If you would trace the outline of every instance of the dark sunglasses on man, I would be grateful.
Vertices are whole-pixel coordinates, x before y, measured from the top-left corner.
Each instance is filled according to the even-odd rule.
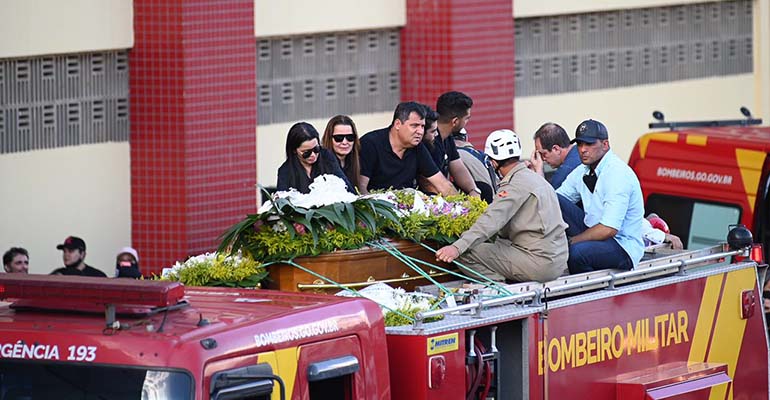
[[[320,153],[320,146],[316,146],[308,150],[302,151],[301,153],[301,157],[304,159],[308,159],[313,153],[317,154]]]
[[[337,143],[342,143],[344,139],[345,140],[352,143],[355,141],[355,134],[341,134],[339,135],[333,135],[333,140]]]

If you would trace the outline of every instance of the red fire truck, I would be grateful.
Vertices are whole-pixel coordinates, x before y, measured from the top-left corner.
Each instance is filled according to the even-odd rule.
[[[725,226],[740,223],[750,228],[756,240],[764,245],[766,260],[770,251],[770,151],[770,127],[756,127],[762,120],[752,118],[746,108],[740,110],[749,118],[736,120],[664,122],[661,112],[652,113],[662,122],[651,123],[650,128],[662,129],[642,136],[635,145],[629,163],[639,178],[642,188],[647,212],[655,212],[666,220],[672,232],[681,237],[686,248],[697,248],[711,245],[724,238]]]
[[[185,288],[179,283],[98,278],[4,274],[0,279],[0,297],[11,300],[0,308],[0,399],[317,399],[326,398],[389,399],[389,384],[383,320],[380,308],[369,300],[317,295],[301,295],[276,291],[209,288]]]
[[[680,252],[657,248],[633,271],[602,271],[565,277],[548,283],[525,283],[507,286],[504,296],[486,297],[484,292],[464,295],[457,306],[421,313],[412,325],[385,328],[381,308],[368,300],[263,290],[184,287],[176,283],[114,279],[6,274],[0,276],[0,318],[0,400],[21,399],[436,399],[768,399],[768,344],[760,299],[758,263],[749,259],[733,261],[751,252],[745,234],[736,243]],[[434,322],[426,322],[439,314],[445,318]]]

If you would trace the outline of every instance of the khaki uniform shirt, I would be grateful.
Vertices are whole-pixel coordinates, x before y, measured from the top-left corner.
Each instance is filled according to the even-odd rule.
[[[467,231],[453,244],[462,254],[485,242],[496,235],[507,240],[497,240],[495,248],[482,246],[485,252],[497,252],[491,256],[498,258],[502,256],[511,264],[510,271],[497,271],[507,278],[519,280],[522,273],[534,280],[547,280],[556,278],[564,272],[568,255],[568,246],[565,231],[567,227],[562,218],[557,196],[550,184],[540,176],[528,169],[523,163],[519,163],[502,179],[494,200],[471,228]],[[475,254],[476,258],[483,262],[486,254]]]

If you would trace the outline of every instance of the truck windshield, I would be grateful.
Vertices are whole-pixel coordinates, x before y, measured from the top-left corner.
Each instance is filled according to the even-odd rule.
[[[74,399],[85,400],[117,399],[115,400],[192,399],[192,378],[188,373],[181,371],[155,370],[122,366],[109,366],[94,364],[82,365],[54,363],[38,363],[10,361],[6,359],[0,362],[0,400]]]

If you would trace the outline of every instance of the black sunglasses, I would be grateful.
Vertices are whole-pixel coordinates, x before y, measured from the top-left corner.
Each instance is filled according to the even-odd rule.
[[[304,159],[308,159],[313,153],[317,154],[320,153],[320,146],[317,145],[311,149],[307,150],[301,152],[301,157]]]
[[[352,143],[354,142],[356,137],[355,134],[341,134],[339,135],[335,135],[331,136],[336,143],[340,143],[344,140],[348,140],[347,141]]]

